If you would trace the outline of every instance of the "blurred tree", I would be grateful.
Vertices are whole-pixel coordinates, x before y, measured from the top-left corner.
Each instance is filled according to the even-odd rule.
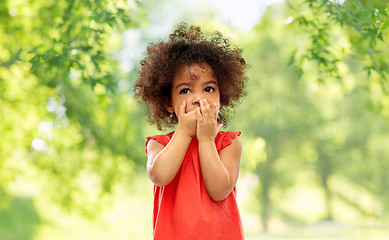
[[[140,140],[143,115],[135,105],[130,95],[118,85],[119,80],[124,81],[130,87],[130,79],[123,80],[126,76],[120,74],[114,53],[120,48],[120,33],[129,28],[136,27],[139,22],[144,20],[142,8],[137,2],[124,0],[108,1],[104,0],[16,1],[0,0],[0,133],[3,139],[0,143],[0,199],[4,200],[8,192],[8,186],[18,175],[33,176],[45,181],[47,189],[46,194],[70,209],[74,208],[92,217],[95,208],[106,195],[113,191],[112,186],[120,178],[130,174],[137,165],[143,165],[140,154],[143,153],[143,140]]]
[[[261,21],[251,32],[241,37],[246,60],[252,66],[248,71],[249,79],[248,94],[237,113],[238,118],[235,127],[242,130],[248,137],[249,142],[246,147],[255,149],[245,149],[245,160],[251,169],[259,178],[259,199],[263,229],[267,232],[269,218],[282,211],[277,205],[278,201],[276,192],[283,192],[293,184],[299,174],[309,171],[315,174],[317,183],[323,191],[323,198],[326,206],[324,216],[317,216],[318,219],[337,219],[332,205],[334,198],[341,200],[366,216],[383,218],[386,213],[378,214],[373,210],[357,204],[331,181],[336,177],[345,179],[373,194],[384,210],[387,200],[386,194],[377,194],[388,185],[381,182],[382,176],[387,175],[387,164],[383,161],[389,156],[379,147],[373,147],[370,142],[376,142],[377,134],[381,140],[387,131],[387,109],[379,107],[387,102],[383,91],[380,79],[371,77],[368,82],[368,69],[364,68],[363,53],[355,52],[351,55],[341,55],[334,50],[348,47],[345,52],[350,51],[349,35],[339,27],[330,25],[321,25],[320,29],[307,28],[301,35],[301,25],[292,24],[294,17],[289,17],[297,8],[291,0],[285,5],[276,5],[268,9]],[[301,54],[303,61],[291,68],[286,67],[290,61],[295,62],[297,58],[287,59],[288,53],[295,46],[294,56]],[[299,214],[295,220],[303,219],[297,208],[290,214],[283,214],[289,217]],[[312,44],[313,38],[322,39],[323,46]],[[313,10],[300,8],[299,15]],[[330,41],[335,53],[326,50]],[[324,16],[310,12],[311,17],[324,18]],[[380,46],[384,52],[388,50],[384,46]],[[379,114],[371,109],[380,110]],[[306,54],[313,54],[309,58]],[[383,60],[388,58],[382,55]]]
[[[383,211],[378,214],[382,220],[387,213],[387,196],[382,191],[381,187],[388,187],[383,182],[379,183],[378,176],[387,175],[387,167],[381,158],[388,157],[383,151],[371,146],[370,142],[375,142],[376,133],[383,142],[388,141],[379,133],[388,133],[387,124],[389,107],[388,102],[388,94],[389,84],[387,80],[389,70],[389,49],[387,43],[389,35],[389,1],[344,0],[340,1],[324,0],[314,0],[296,1],[292,0],[288,2],[291,23],[297,23],[296,30],[305,36],[304,44],[298,45],[292,53],[291,63],[295,66],[300,77],[315,79],[322,83],[337,81],[337,88],[342,87],[347,97],[342,103],[342,107],[338,108],[334,120],[342,124],[335,128],[338,133],[333,135],[337,141],[324,142],[316,141],[318,145],[316,149],[321,152],[317,165],[324,185],[328,185],[328,179],[326,171],[331,168],[335,170],[337,161],[347,162],[348,166],[356,164],[354,168],[342,168],[345,172],[341,174],[369,190],[372,194],[377,195]],[[339,137],[339,131],[345,133],[344,137]],[[373,148],[381,154],[371,153]],[[368,90],[368,96],[362,89]],[[330,194],[326,189],[328,200]],[[336,156],[343,156],[343,160]],[[358,182],[355,174],[360,178]],[[360,205],[356,208],[364,209]],[[315,68],[315,74],[311,70]],[[377,215],[376,212],[369,215]],[[377,188],[372,188],[373,184]]]
[[[389,138],[388,137],[389,130],[387,118],[381,114],[378,114],[370,109],[371,100],[370,99],[370,94],[361,87],[352,91],[339,108],[339,117],[344,121],[343,131],[347,132],[347,137],[344,142],[343,151],[337,157],[337,161],[342,161],[344,166],[340,175],[345,179],[362,189],[372,194],[374,200],[372,206],[363,205],[359,199],[354,199],[346,194],[341,192],[336,193],[340,198],[356,209],[364,216],[376,219],[385,224],[389,214],[389,210],[388,206],[389,198],[387,191],[389,185],[387,181],[383,179],[388,177],[389,171],[388,159],[389,155],[387,147]]]
[[[250,167],[258,177],[260,182],[259,191],[260,209],[263,230],[268,232],[268,221],[277,208],[274,204],[277,200],[273,198],[276,190],[283,191],[292,185],[296,177],[311,156],[304,156],[304,150],[309,142],[311,130],[316,126],[318,119],[318,111],[315,107],[313,98],[306,82],[298,81],[291,68],[287,68],[288,58],[286,53],[291,42],[295,41],[287,31],[282,23],[283,14],[280,12],[281,8],[274,8],[266,12],[261,21],[244,39],[240,44],[244,47],[245,59],[251,66],[248,72],[249,81],[247,89],[248,94],[238,111],[238,116],[245,116],[239,119],[236,128],[242,130],[249,139],[263,139],[265,143],[264,147],[265,155],[261,154],[256,144],[248,144],[247,148],[254,148],[248,150],[245,159],[249,159]]]
[[[9,208],[5,210],[3,209],[0,210],[0,233],[2,234],[1,238],[4,240],[19,239],[24,239],[29,240],[33,239],[39,224],[42,222],[41,218],[35,207],[33,200],[29,198],[21,197],[16,197],[11,200]],[[23,219],[23,221],[20,220]]]
[[[341,0],[336,1],[332,0],[291,0],[287,2],[291,9],[290,18],[300,26],[300,33],[304,33],[308,39],[305,46],[301,46],[295,49],[292,54],[292,61],[300,75],[306,70],[305,63],[311,61],[318,67],[317,79],[324,82],[325,78],[334,77],[341,80],[341,73],[339,69],[339,64],[347,57],[352,57],[358,59],[361,63],[370,79],[374,81],[378,79],[384,92],[388,90],[389,85],[386,80],[389,68],[388,49],[384,43],[388,40],[389,32],[389,1]],[[341,28],[343,33],[346,33],[347,41],[340,44],[336,34],[334,34],[334,28]],[[369,84],[364,84],[368,88]]]

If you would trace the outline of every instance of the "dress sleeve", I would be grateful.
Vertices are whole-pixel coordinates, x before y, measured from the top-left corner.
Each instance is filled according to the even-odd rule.
[[[166,134],[168,135],[156,135],[148,137],[147,138],[146,145],[145,143],[146,147],[146,154],[147,152],[147,146],[150,140],[156,140],[163,145],[166,146],[169,142],[171,138],[170,134]]]
[[[235,132],[229,131],[227,132],[222,132],[218,140],[217,145],[217,151],[219,152],[226,147],[231,144],[232,140],[237,137],[241,135],[241,132]]]

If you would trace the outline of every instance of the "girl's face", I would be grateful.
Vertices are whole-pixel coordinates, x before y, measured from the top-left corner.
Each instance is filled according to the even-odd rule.
[[[186,102],[186,113],[191,111],[195,109],[200,106],[200,99],[206,99],[211,106],[214,102],[220,108],[220,94],[218,86],[218,82],[216,78],[215,74],[212,68],[209,64],[204,62],[205,63],[198,63],[189,65],[185,65],[179,68],[174,77],[171,92],[171,105],[166,108],[170,112],[174,112],[178,115],[180,105],[182,104],[185,99]]]

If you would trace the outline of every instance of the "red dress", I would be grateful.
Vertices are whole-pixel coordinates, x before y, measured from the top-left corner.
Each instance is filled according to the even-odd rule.
[[[153,232],[154,240],[218,240],[239,240],[244,239],[242,224],[236,200],[236,188],[234,187],[231,193],[222,201],[213,201],[207,193],[201,173],[200,166],[197,137],[193,137],[180,168],[172,182],[163,187],[154,186]],[[240,132],[219,132],[215,139],[217,150],[219,152],[231,143],[232,139],[240,135]],[[152,136],[147,138],[146,147],[150,139],[156,140],[163,145],[166,146],[175,132],[172,132],[165,135],[160,135]]]

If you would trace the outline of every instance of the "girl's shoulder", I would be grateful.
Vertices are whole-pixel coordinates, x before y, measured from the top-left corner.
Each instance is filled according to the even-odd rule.
[[[215,138],[215,143],[218,151],[220,151],[232,143],[232,140],[240,136],[242,132],[226,131],[219,131],[219,132]],[[147,146],[150,140],[155,140],[159,142],[161,144],[165,146],[168,144],[174,134],[174,131],[163,135],[156,135],[147,137],[146,146]]]
[[[166,146],[169,142],[174,134],[174,131],[163,135],[156,135],[147,137],[146,146],[147,146],[150,140],[155,140],[162,144],[162,145]]]
[[[228,132],[221,131],[220,130],[215,139],[215,143],[217,148],[217,151],[220,151],[232,143],[232,140],[240,136],[241,134],[241,132],[227,131]]]

